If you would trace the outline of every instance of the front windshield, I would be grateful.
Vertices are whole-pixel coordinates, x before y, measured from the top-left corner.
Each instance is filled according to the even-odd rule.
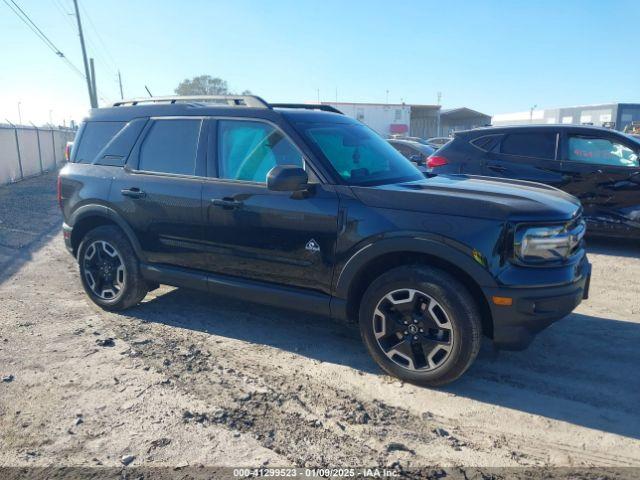
[[[297,125],[317,148],[344,181],[352,185],[371,185],[412,181],[424,178],[418,169],[385,140],[372,130],[364,125],[360,124],[340,123],[305,123]]]

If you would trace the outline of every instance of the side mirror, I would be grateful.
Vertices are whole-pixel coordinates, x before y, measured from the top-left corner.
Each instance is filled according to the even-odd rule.
[[[274,191],[288,191],[292,192],[304,190],[308,187],[308,176],[305,170],[300,167],[292,165],[281,165],[272,168],[267,175],[267,189]]]

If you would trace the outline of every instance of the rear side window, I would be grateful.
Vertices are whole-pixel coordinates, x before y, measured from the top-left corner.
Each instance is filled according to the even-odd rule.
[[[546,159],[555,159],[556,143],[556,133],[517,133],[505,135],[501,147],[501,153],[514,155],[535,157]]]
[[[107,144],[124,126],[126,122],[95,122],[91,121],[86,123],[83,129],[83,133],[74,158],[75,163],[93,163],[98,154]]]
[[[187,175],[195,175],[197,149],[202,121],[198,119],[172,119],[170,120],[156,120],[150,129],[142,143],[138,168],[143,171]]]

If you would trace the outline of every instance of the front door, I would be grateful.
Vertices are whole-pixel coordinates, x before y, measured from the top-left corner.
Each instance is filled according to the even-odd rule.
[[[202,188],[204,172],[204,142],[200,142],[204,120],[197,118],[151,119],[132,152],[126,166],[114,180],[111,187],[110,201],[133,229],[147,262],[193,268],[203,268],[201,242],[203,229],[202,216]]]
[[[211,172],[203,187],[203,207],[205,227],[204,239],[209,270],[220,274],[305,288],[329,293],[337,232],[338,197],[332,186],[313,183],[313,175],[299,150],[281,129],[270,123],[253,120],[218,120],[211,123],[210,157],[215,157],[216,172]],[[267,173],[276,165],[291,165],[306,166],[312,185],[307,192],[276,192],[268,190],[266,184]]]
[[[563,174],[572,180],[563,189],[580,199],[590,229],[616,234],[624,235],[640,228],[640,182],[639,147],[632,142],[610,133],[594,134],[568,130],[563,136],[563,157],[562,166]]]
[[[561,187],[563,178],[559,168],[560,164],[556,157],[558,137],[558,132],[553,129],[542,128],[534,131],[506,133],[498,144],[486,154],[486,158],[483,164],[483,175],[513,179],[517,179],[538,182]]]

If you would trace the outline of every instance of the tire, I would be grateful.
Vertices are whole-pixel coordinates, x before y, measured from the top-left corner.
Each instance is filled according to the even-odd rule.
[[[104,225],[96,228],[88,232],[81,243],[78,254],[81,281],[85,291],[91,300],[103,309],[111,311],[119,311],[135,306],[144,298],[148,291],[148,287],[140,272],[138,260],[128,239],[119,227],[112,225]]]
[[[360,304],[359,321],[362,338],[370,354],[379,366],[387,373],[408,382],[431,387],[439,386],[452,382],[461,376],[475,360],[481,345],[481,320],[478,307],[470,293],[461,282],[442,270],[426,266],[412,265],[394,268],[373,281],[366,291]]]

